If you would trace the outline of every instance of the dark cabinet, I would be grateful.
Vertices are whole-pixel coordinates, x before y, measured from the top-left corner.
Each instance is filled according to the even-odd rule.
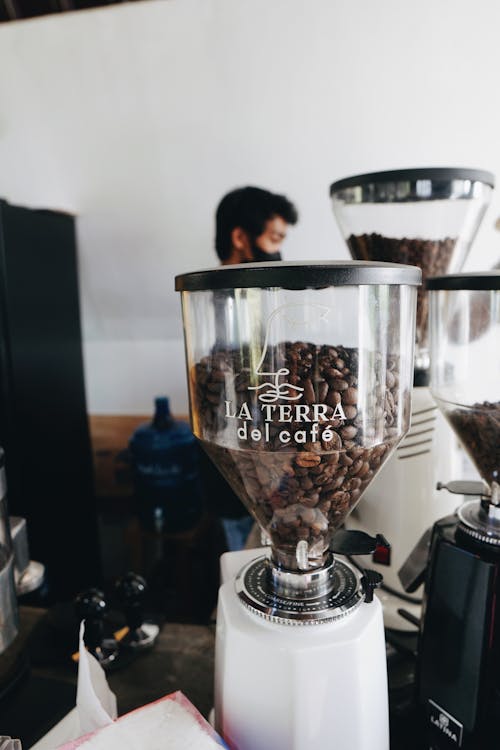
[[[51,600],[67,598],[86,586],[98,584],[100,576],[100,559],[91,449],[85,395],[79,299],[77,255],[74,218],[66,213],[17,207],[0,199],[0,443],[5,449],[9,505],[9,513],[27,518],[31,557],[47,565],[48,592]]]

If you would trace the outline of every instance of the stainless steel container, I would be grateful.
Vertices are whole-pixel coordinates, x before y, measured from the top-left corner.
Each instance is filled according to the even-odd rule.
[[[14,573],[14,558],[7,506],[7,488],[5,472],[4,451],[0,448],[0,654],[6,650],[17,635],[18,627],[18,613]]]

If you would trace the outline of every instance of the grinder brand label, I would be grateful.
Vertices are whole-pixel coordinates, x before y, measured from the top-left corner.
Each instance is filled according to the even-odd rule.
[[[449,746],[458,748],[462,747],[462,743],[463,725],[457,721],[454,717],[443,709],[430,698],[428,707],[430,724],[438,733],[447,738],[450,744]]]
[[[300,444],[322,440],[326,442],[333,440],[334,434],[332,428],[326,427],[320,437],[320,423],[335,419],[344,421],[346,417],[341,404],[337,405],[330,416],[327,415],[327,405],[317,403],[309,405],[289,404],[261,404],[260,409],[263,421],[260,427],[250,427],[249,423],[254,422],[255,417],[252,413],[251,408],[246,401],[236,410],[231,401],[225,400],[225,417],[238,420],[244,422],[237,430],[238,439],[270,442],[270,422],[289,423],[309,423],[310,427],[291,431],[286,429],[281,430],[278,434],[278,438],[283,445],[293,442]]]

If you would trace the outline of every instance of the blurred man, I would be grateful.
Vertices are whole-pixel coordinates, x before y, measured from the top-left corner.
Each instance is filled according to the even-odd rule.
[[[220,261],[224,265],[252,262],[265,262],[281,260],[281,246],[286,237],[288,226],[297,224],[298,216],[295,206],[284,196],[256,187],[243,187],[226,194],[219,203],[216,212],[216,225],[215,248]]]
[[[281,260],[281,246],[286,237],[288,226],[296,224],[298,216],[295,206],[284,196],[256,187],[243,187],[226,194],[219,203],[216,212],[216,225],[215,248],[222,265],[226,265],[253,262],[267,262]],[[224,530],[226,545],[229,551],[239,550],[243,548],[254,521],[246,512],[242,503],[203,451],[201,463],[208,506],[220,520]],[[222,307],[219,318],[224,321],[223,300],[221,300]],[[226,335],[221,338],[226,341]]]

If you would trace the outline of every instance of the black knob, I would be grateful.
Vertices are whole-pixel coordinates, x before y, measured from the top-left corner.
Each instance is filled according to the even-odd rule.
[[[365,602],[370,603],[373,601],[374,590],[382,585],[383,577],[378,571],[370,569],[365,569],[363,577],[361,579],[361,584],[365,598]]]
[[[103,594],[98,588],[93,588],[80,593],[75,600],[75,608],[78,619],[85,620],[85,627],[84,640],[87,647],[92,653],[101,646],[104,630],[104,617],[107,607]]]
[[[143,603],[147,588],[146,581],[139,575],[130,572],[116,581],[116,591],[123,608],[129,631],[120,643],[123,648],[129,648],[138,651],[149,648],[154,644],[159,632],[159,627],[151,623],[144,623]]]
[[[130,571],[116,582],[116,589],[118,597],[123,607],[128,627],[132,631],[140,628],[143,622],[143,602],[147,588],[146,579]]]

